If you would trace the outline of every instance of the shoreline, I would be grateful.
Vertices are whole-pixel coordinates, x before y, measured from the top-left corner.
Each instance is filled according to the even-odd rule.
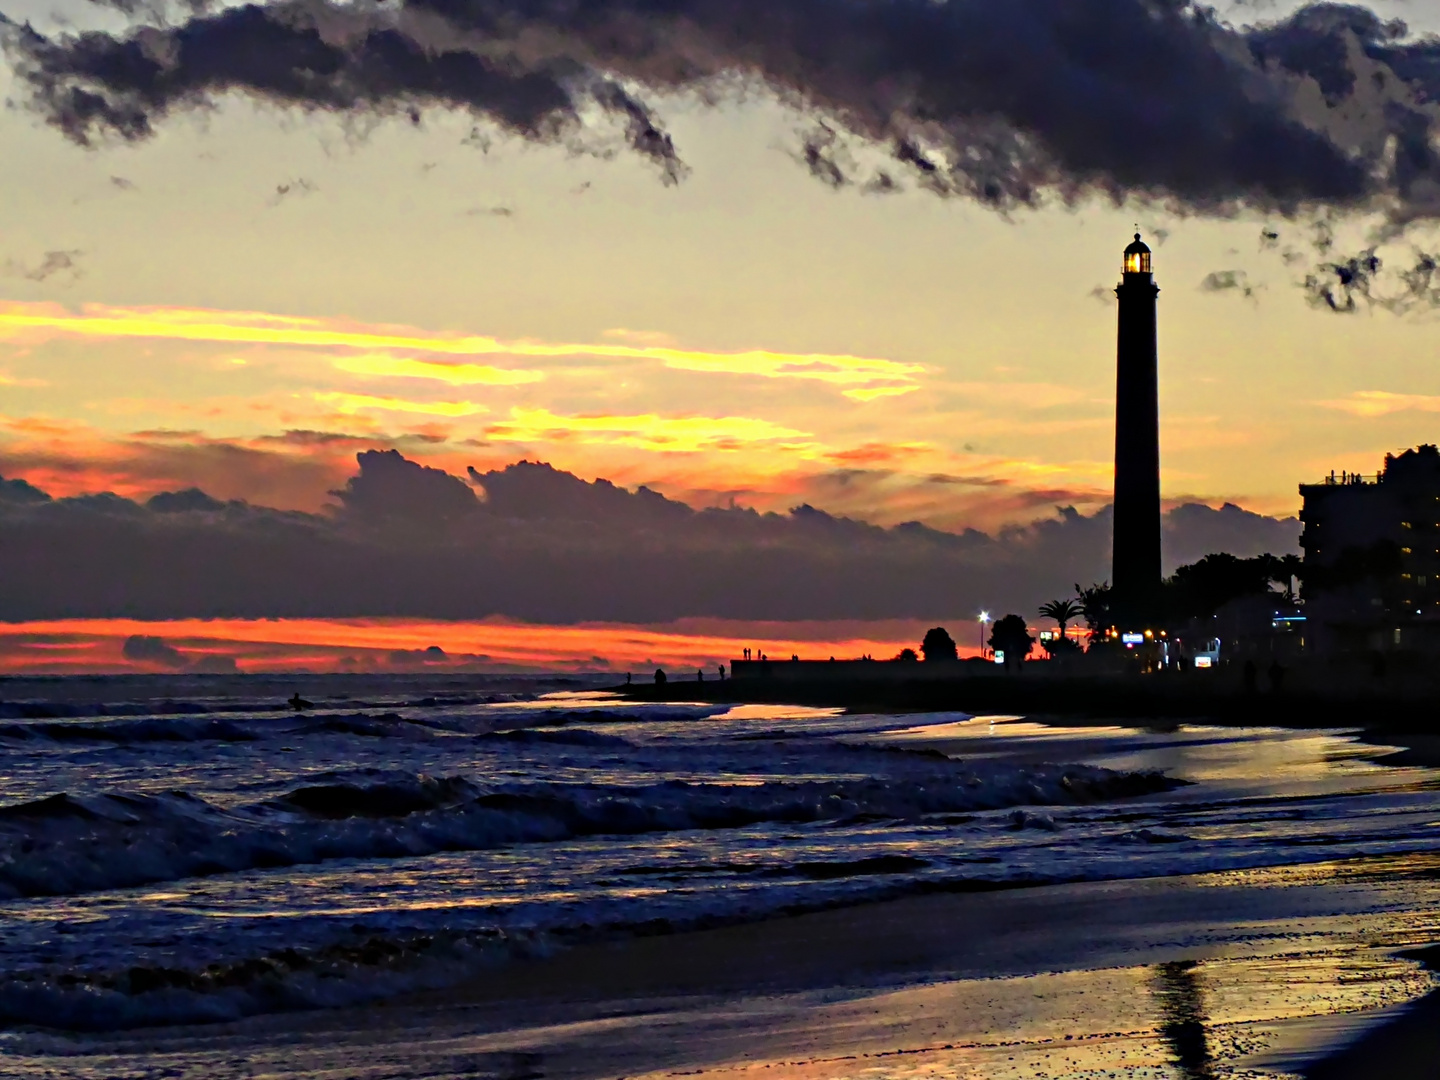
[[[1222,726],[1317,728],[1364,728],[1421,735],[1440,732],[1440,694],[1387,692],[1379,686],[1363,693],[1321,689],[1246,693],[1220,682],[1206,684],[1207,676],[1136,676],[1130,679],[1023,675],[983,676],[911,680],[733,679],[621,685],[605,688],[635,702],[700,702],[735,705],[766,704],[840,708],[857,713],[965,712],[972,715],[1017,714],[1040,720],[1046,716],[1122,723],[1145,720],[1202,722]]]
[[[921,895],[683,933],[580,946],[500,968],[451,990],[421,993],[366,1007],[262,1016],[227,1024],[95,1034],[20,1033],[0,1056],[15,1077],[121,1075],[137,1061],[167,1057],[173,1075],[228,1080],[261,1074],[278,1078],[309,1076],[320,1065],[353,1080],[403,1075],[574,1080],[701,1073],[742,1079],[760,1070],[813,1080],[840,1080],[892,1060],[953,1075],[1009,1080],[1061,1066],[1124,1075],[1121,1065],[1206,1077],[1214,1064],[1250,1068],[1284,1035],[1287,1053],[1308,1055],[1308,1080],[1361,1080],[1383,1059],[1388,1080],[1433,1077],[1433,1019],[1440,1002],[1415,960],[1397,955],[1417,946],[1405,912],[1384,905],[1397,888],[1432,915],[1440,909],[1439,856],[1358,860],[1267,871],[1038,886],[999,893]]]

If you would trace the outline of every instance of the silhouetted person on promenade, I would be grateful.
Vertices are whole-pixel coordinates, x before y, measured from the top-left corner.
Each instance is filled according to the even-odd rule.
[[[704,678],[703,669],[697,668],[697,682],[703,682]]]
[[[627,672],[626,675],[626,685],[631,685],[632,681],[632,677],[631,673]]]
[[[725,681],[726,677],[726,669],[724,664],[720,664],[718,667],[718,674],[720,681]]]
[[[662,686],[666,684],[668,680],[665,672],[661,669],[657,669],[654,676],[654,683],[658,686]]]

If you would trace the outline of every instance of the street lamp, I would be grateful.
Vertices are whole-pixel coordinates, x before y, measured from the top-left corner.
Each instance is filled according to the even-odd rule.
[[[987,623],[990,619],[990,612],[982,610],[978,617],[979,627],[979,634],[980,656],[982,660],[985,659],[986,652],[985,645],[985,628]]]

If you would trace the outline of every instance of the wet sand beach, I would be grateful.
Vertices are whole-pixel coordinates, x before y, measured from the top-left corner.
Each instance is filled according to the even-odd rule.
[[[1296,1076],[1371,1027],[1364,1054],[1350,1052],[1304,1075],[1331,1080],[1376,1076],[1377,1054],[1395,1080],[1434,1076],[1433,1029],[1417,1017],[1433,1015],[1433,996],[1391,1030],[1373,1027],[1430,993],[1438,979],[1404,949],[1440,937],[1440,858],[1425,856],[1148,880],[1063,885],[976,894],[922,896],[715,930],[586,947],[502,970],[469,986],[364,1009],[269,1017],[225,1025],[101,1035],[16,1034],[6,1046],[5,1075],[63,1077],[344,1077],[365,1080],[405,1077],[581,1080],[671,1075],[835,1077],[870,1076],[1200,1078]]]
[[[832,800],[880,785],[913,801],[875,798],[841,814],[778,815],[749,830],[676,817],[667,829],[385,857],[357,856],[10,902],[0,949],[51,967],[1,980],[0,1076],[54,1080],[474,1080],[607,1080],[675,1075],[1116,1080],[1252,1080],[1433,1077],[1437,976],[1423,951],[1440,941],[1440,775],[1399,746],[1340,731],[1181,724],[1050,723],[1010,716],[855,716],[832,710],[678,708],[646,720],[590,697],[564,700],[559,714],[507,704],[500,736],[464,712],[443,735],[379,742],[372,717],[342,716],[346,731],[306,734],[317,719],[284,720],[284,746],[312,738],[314,755],[374,749],[376,762],[409,752],[417,767],[449,753],[458,772],[482,759],[538,776],[550,798],[624,767],[672,803],[719,779],[738,806],[780,783]],[[123,753],[181,763],[202,782],[263,774],[286,799],[311,773],[279,781],[262,737],[228,751],[165,738]],[[516,951],[457,946],[444,970],[386,946],[468,919],[529,943]],[[927,791],[992,791],[998,777],[1009,785],[998,803],[930,813]],[[253,959],[229,968],[249,981],[189,974],[227,942]],[[413,815],[358,820],[345,810],[346,836],[402,836]],[[302,935],[359,935],[332,972]],[[1137,777],[1129,787],[1088,798],[1068,777]],[[124,983],[83,981],[102,949],[118,958]],[[92,769],[95,750],[63,744],[43,761]],[[168,735],[198,721],[164,717],[121,731]],[[331,786],[328,796],[370,800],[370,788]],[[250,1010],[219,1013],[235,983]],[[595,814],[620,789],[594,788]],[[1047,788],[1055,762],[1079,762]],[[261,737],[274,718],[246,720]],[[274,966],[272,942],[294,956]],[[198,1023],[196,1002],[216,1009]]]

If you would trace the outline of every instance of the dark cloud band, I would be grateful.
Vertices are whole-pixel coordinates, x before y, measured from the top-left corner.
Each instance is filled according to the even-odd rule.
[[[222,502],[196,490],[160,494],[141,505],[110,494],[54,499],[23,481],[0,480],[0,620],[70,617],[307,617],[390,616],[469,618],[499,615],[545,622],[596,620],[647,622],[705,615],[752,619],[941,618],[1000,602],[1022,612],[1104,576],[1110,553],[1110,509],[1087,516],[1067,507],[1049,519],[992,536],[972,530],[954,534],[911,523],[887,529],[802,506],[780,516],[741,508],[696,510],[643,487],[635,491],[526,462],[464,480],[389,452],[359,453],[359,471],[337,492],[334,513],[314,515]],[[1166,513],[1166,551],[1173,565],[1219,550],[1246,555],[1295,551],[1299,524],[1227,507],[1185,505]],[[157,638],[127,642],[127,656],[179,668],[191,661]]]
[[[1244,206],[1289,212],[1312,206],[1380,208],[1397,220],[1440,217],[1440,40],[1415,37],[1363,7],[1319,3],[1277,22],[1242,28],[1224,25],[1209,9],[1175,0],[524,0],[404,0],[395,8],[295,0],[194,15],[175,27],[45,38],[26,28],[11,31],[9,52],[37,110],[74,140],[145,138],[163,118],[235,91],[282,106],[350,113],[418,115],[429,106],[468,110],[520,138],[551,141],[580,137],[593,113],[610,114],[631,148],[656,163],[670,182],[684,175],[679,155],[641,95],[687,91],[715,101],[732,85],[762,86],[815,117],[822,138],[799,155],[826,183],[889,190],[900,176],[938,193],[972,198],[1000,208],[1093,196],[1150,199],[1182,212],[1227,213]],[[894,163],[867,173],[852,164],[839,137],[886,150]]]

